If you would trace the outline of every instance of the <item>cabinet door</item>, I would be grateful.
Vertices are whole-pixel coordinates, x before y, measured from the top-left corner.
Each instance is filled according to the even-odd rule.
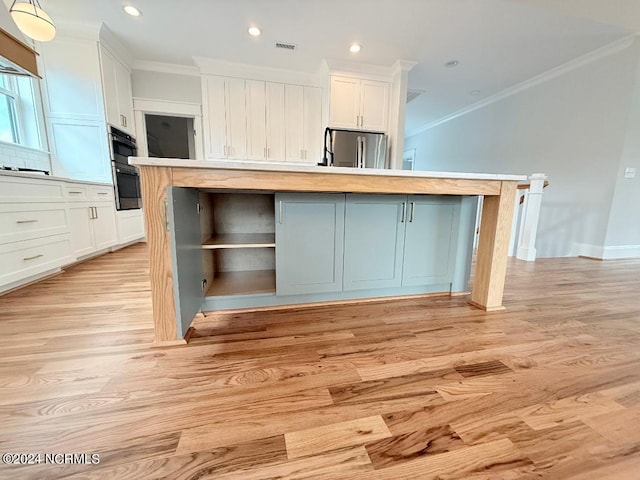
[[[99,56],[97,43],[93,41],[60,38],[53,42],[47,42],[39,44],[42,50],[41,60],[44,67],[44,93],[48,118],[87,120],[104,122],[105,118]]]
[[[357,195],[353,194],[346,197],[344,263],[344,290],[353,290],[395,287],[401,287],[407,200],[407,196],[385,195]]]
[[[455,198],[447,198],[427,196],[409,196],[404,251],[403,286],[439,284],[448,283],[452,281],[455,250],[459,220],[459,200]]]
[[[60,119],[50,118],[51,146],[53,147],[52,166],[54,175],[76,180],[110,183],[113,181],[109,151],[108,138],[106,134],[104,121],[100,122],[90,122],[86,120]]]
[[[94,252],[95,250],[92,225],[91,212],[88,204],[69,205],[69,223],[71,234],[71,243],[72,257],[79,258]]]
[[[111,205],[102,205],[100,206],[94,206],[94,210],[95,218],[91,221],[92,223],[93,232],[96,250],[102,250],[111,247],[117,243],[117,231],[115,217],[115,208]]]
[[[285,161],[285,156],[285,88],[284,84],[270,83],[266,83],[267,101],[267,159],[274,161]]]
[[[245,79],[226,78],[225,82],[227,133],[227,154],[228,158],[237,159],[246,159],[247,152],[246,148],[247,142],[247,134],[246,125],[247,117],[246,112]]]
[[[116,69],[117,61],[108,50],[101,46],[100,49],[100,56],[102,72],[104,99],[106,118],[108,123],[122,129],[122,123],[119,111],[118,96],[118,91],[116,73]]]
[[[342,291],[344,219],[345,196],[341,194],[276,194],[276,295],[304,294]]]
[[[117,86],[117,99],[119,112],[121,116],[121,128],[135,137],[135,125],[133,115],[131,75],[128,69],[116,59],[115,66],[115,75]]]
[[[330,87],[330,126],[340,128],[358,128],[360,109],[359,105],[360,101],[360,80],[346,77],[331,76]]]
[[[322,92],[320,88],[312,87],[304,87],[304,124],[303,139],[304,161],[316,164],[322,160],[323,152],[322,105]]]
[[[203,271],[203,259],[201,247],[201,231],[198,205],[199,195],[198,189],[174,187],[169,187],[168,192],[168,213],[170,225],[170,237],[172,258],[173,280],[173,289],[177,323],[176,328],[179,337],[184,337],[194,317],[201,309],[204,298],[202,283],[204,278]]]
[[[304,87],[295,85],[286,85],[285,88],[286,134],[286,162],[300,162],[304,160],[304,146],[303,142],[304,122]]]
[[[266,99],[265,82],[260,81],[246,80],[246,100],[247,122],[247,159],[256,160],[265,160],[267,143],[266,134]]]
[[[384,132],[387,130],[388,117],[389,87],[388,83],[365,80],[362,80],[361,87],[361,129]]]
[[[226,158],[227,147],[226,130],[225,83],[223,77],[217,77],[211,76],[202,81],[204,82],[203,94],[204,98],[205,118],[207,149],[206,156],[209,158]]]

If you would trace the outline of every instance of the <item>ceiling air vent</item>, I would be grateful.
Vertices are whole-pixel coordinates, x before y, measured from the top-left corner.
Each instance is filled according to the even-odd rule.
[[[293,51],[296,49],[296,45],[295,44],[280,42],[275,42],[275,47],[277,48]]]
[[[413,90],[409,89],[407,92],[407,103],[411,102],[413,100],[424,93],[426,92],[423,90]]]

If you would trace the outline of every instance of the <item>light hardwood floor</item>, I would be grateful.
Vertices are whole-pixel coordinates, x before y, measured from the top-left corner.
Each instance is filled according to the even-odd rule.
[[[504,312],[487,313],[471,308],[464,297],[420,299],[254,313],[210,315],[199,321],[189,345],[154,349],[146,246],[139,245],[72,267],[63,275],[0,297],[0,452],[100,453],[99,465],[0,465],[0,479],[78,478],[131,479],[390,479],[640,479],[640,260],[603,262],[584,259],[540,260],[535,263],[509,262]]]

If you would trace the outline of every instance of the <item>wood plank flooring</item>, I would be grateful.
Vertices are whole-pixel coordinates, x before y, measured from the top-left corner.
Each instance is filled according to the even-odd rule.
[[[154,348],[146,245],[137,245],[72,267],[64,274],[0,297],[0,453],[100,453],[100,464],[0,465],[1,479],[385,479],[635,479],[640,475],[640,260],[601,262],[580,258],[509,262],[504,312],[487,313],[471,308],[464,298],[428,298],[353,305],[311,307],[267,312],[209,314],[195,323],[196,332],[187,346]]]

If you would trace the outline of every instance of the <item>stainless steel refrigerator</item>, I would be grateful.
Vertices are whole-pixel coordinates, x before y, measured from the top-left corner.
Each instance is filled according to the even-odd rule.
[[[387,161],[387,135],[380,133],[372,133],[355,131],[330,129],[330,140],[329,163],[332,159],[332,165],[338,167],[373,168],[381,169],[388,168]]]

